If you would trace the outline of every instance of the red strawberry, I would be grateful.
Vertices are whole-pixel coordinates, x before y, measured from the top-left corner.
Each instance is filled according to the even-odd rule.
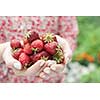
[[[30,43],[35,40],[40,38],[39,37],[39,36],[37,32],[33,31],[28,31],[30,32],[27,32],[25,36],[29,42]]]
[[[16,49],[21,47],[21,44],[19,40],[13,39],[15,40],[11,40],[10,45],[12,48],[12,49]]]
[[[26,45],[25,43],[24,50],[23,51],[27,54],[29,55],[33,53],[32,50],[31,46],[28,42]]]
[[[32,56],[31,57],[33,63],[34,63],[41,59],[46,60],[47,60],[51,57],[50,56],[46,51],[42,51],[42,52],[36,54]]]
[[[28,43],[28,42],[27,38],[24,38],[23,41],[24,45]]]
[[[12,56],[16,59],[18,60],[19,56],[23,51],[23,50],[24,49],[20,48],[18,49],[17,49],[13,51],[13,55]]]
[[[44,45],[42,41],[38,39],[34,41],[31,43],[32,50],[36,52],[40,52],[43,48]]]
[[[56,52],[57,44],[58,46],[57,42],[50,42],[52,43],[48,43],[44,45],[44,48],[49,54],[54,55]]]
[[[30,63],[30,61],[31,61],[29,56],[24,53],[21,53],[19,57],[19,61],[20,61],[23,67],[27,67]]]
[[[40,39],[45,43],[49,43],[55,41],[57,41],[56,36],[52,33],[48,33],[40,35]]]

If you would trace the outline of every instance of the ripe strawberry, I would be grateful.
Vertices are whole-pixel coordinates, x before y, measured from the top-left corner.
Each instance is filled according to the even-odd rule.
[[[39,36],[37,32],[33,31],[30,31],[26,33],[25,36],[26,38],[29,42],[30,43],[33,41],[40,38],[39,37]]]
[[[30,61],[31,61],[29,56],[24,53],[21,53],[19,57],[19,61],[20,61],[23,67],[27,67],[30,63]]]
[[[49,43],[55,41],[57,41],[56,36],[52,33],[48,33],[40,35],[40,39],[45,43]]]
[[[28,43],[28,42],[27,38],[24,38],[23,41],[24,45]]]
[[[44,45],[42,41],[38,39],[34,41],[31,43],[32,50],[35,52],[40,52],[43,48]]]
[[[12,56],[16,59],[18,60],[19,56],[23,51],[23,49],[21,48],[19,48],[13,51],[13,55]]]
[[[23,51],[27,54],[29,55],[33,53],[32,50],[31,45],[28,43],[24,45],[24,47]]]
[[[53,55],[56,53],[57,44],[58,46],[57,42],[53,41],[55,42],[48,43],[44,45],[44,49],[50,54]]]
[[[19,40],[14,40],[16,39],[12,40],[11,39],[10,45],[12,49],[16,49],[21,47],[21,44]]]
[[[51,57],[50,56],[46,51],[42,51],[42,52],[36,54],[32,56],[31,57],[32,62],[34,63],[41,59],[46,60],[47,60]]]
[[[58,63],[63,63],[64,61],[64,54],[62,49],[58,44],[56,51],[56,52],[53,56],[53,60],[54,60]]]

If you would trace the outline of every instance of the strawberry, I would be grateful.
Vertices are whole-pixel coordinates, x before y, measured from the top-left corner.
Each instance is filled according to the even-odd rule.
[[[24,68],[28,66],[30,64],[30,60],[31,61],[29,56],[24,53],[21,53],[19,57],[19,60]]]
[[[28,42],[27,38],[24,38],[23,41],[24,45],[28,43]]]
[[[42,41],[38,39],[34,41],[31,43],[32,50],[35,52],[40,52],[43,48],[44,45]]]
[[[57,44],[58,46],[57,42],[53,41],[55,42],[47,43],[44,45],[44,48],[49,54],[54,55],[56,52]]]
[[[40,35],[40,39],[45,43],[49,43],[55,41],[57,41],[56,36],[52,33],[48,33]]]
[[[15,40],[11,40],[10,45],[12,49],[16,49],[21,47],[21,44],[19,40],[13,39]]]
[[[50,56],[46,51],[42,51],[42,52],[36,54],[32,56],[31,57],[33,63],[34,63],[41,59],[46,60],[47,60],[51,57]]]
[[[18,60],[19,56],[23,51],[23,49],[21,48],[19,48],[13,51],[13,55],[12,56],[16,59]]]
[[[58,63],[64,63],[64,54],[62,49],[61,46],[58,45],[56,49],[56,52],[53,56],[53,60],[54,60]]]
[[[39,36],[37,32],[33,31],[30,31],[26,33],[25,36],[26,38],[29,42],[30,43],[33,41],[40,38],[39,37]]]
[[[26,54],[31,55],[33,53],[32,50],[31,45],[28,43],[24,45],[24,49],[23,50]]]

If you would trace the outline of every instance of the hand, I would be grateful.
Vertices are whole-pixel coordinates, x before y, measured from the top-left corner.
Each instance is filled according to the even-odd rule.
[[[43,79],[44,82],[50,82],[48,83],[52,82],[54,82],[52,83],[58,82],[62,80],[62,75],[64,74],[62,74],[64,66],[65,65],[60,64],[56,64],[56,61],[50,60],[48,60],[45,65],[43,69],[42,67],[43,70],[40,72],[39,76],[41,79],[39,80]],[[55,67],[58,69],[53,68]],[[39,79],[39,78],[38,77],[38,79]]]
[[[59,36],[56,35],[58,43],[62,46],[64,52],[65,60],[65,64],[56,64],[56,62],[52,60],[48,60],[46,63],[46,67],[42,69],[44,70],[39,74],[39,78],[40,77],[44,80],[48,80],[48,82],[59,82],[57,81],[63,82],[64,80],[64,75],[65,77],[64,73],[65,65],[70,61],[72,54],[72,52],[69,46],[67,41]]]
[[[41,68],[45,63],[45,61],[44,60],[40,60],[38,61],[33,65],[26,70],[21,70],[22,67],[20,62],[12,57],[12,54],[10,44],[9,42],[6,46],[6,47],[3,53],[3,59],[5,62],[7,67],[8,67],[12,68],[16,75],[25,76],[33,74],[35,76],[37,73],[37,71],[38,73]]]

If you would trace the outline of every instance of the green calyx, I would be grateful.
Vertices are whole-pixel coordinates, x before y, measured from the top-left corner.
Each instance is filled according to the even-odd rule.
[[[45,37],[44,38],[44,42],[45,42],[49,43],[54,41],[54,37],[53,34],[49,33],[46,33]]]
[[[49,58],[44,56],[40,58],[42,59],[40,60],[44,60],[47,61],[48,59]]]
[[[54,60],[58,63],[59,63],[63,62],[64,56],[63,52],[60,45],[58,45],[56,49],[56,53],[54,54],[53,59]]]
[[[12,51],[14,53],[18,51],[18,48],[13,48]]]
[[[34,53],[35,55],[38,50],[37,48],[32,48],[32,50]]]
[[[25,33],[25,38],[30,38],[31,32],[30,31],[28,32]]]

